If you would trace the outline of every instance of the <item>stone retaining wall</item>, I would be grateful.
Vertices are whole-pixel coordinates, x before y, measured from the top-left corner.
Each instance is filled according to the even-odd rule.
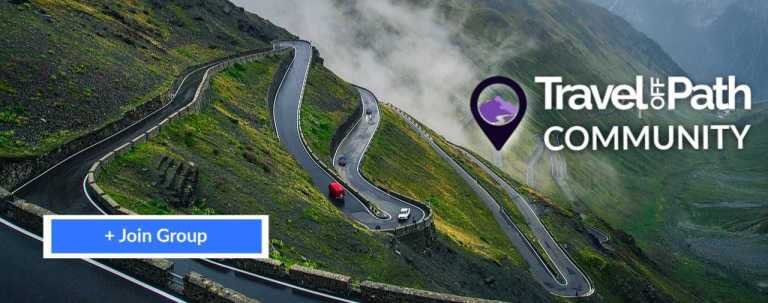
[[[281,261],[272,259],[234,259],[228,262],[234,266],[245,271],[264,276],[280,279],[287,279],[289,275],[286,269]],[[227,263],[227,260],[223,261]]]
[[[0,209],[1,207],[0,211],[4,211],[4,209],[5,203],[7,198],[11,197],[11,192],[2,187],[0,187]]]
[[[328,174],[337,182],[341,184],[348,192],[358,198],[358,200],[362,202],[367,209],[371,211],[374,215],[376,217],[380,219],[385,219],[387,218],[383,213],[377,206],[366,199],[358,192],[340,177],[337,172],[333,169],[329,167],[315,155],[312,151],[310,146],[306,144],[306,141],[299,125],[299,133],[302,143],[307,150],[310,156],[316,164]]]
[[[33,156],[13,158],[0,158],[0,185],[9,188],[16,188],[22,185],[25,181],[30,179],[73,154],[107,137],[139,120],[143,117],[158,109],[168,102],[167,95],[163,94],[143,104],[128,112],[120,119],[114,122],[108,124],[93,132],[62,145],[57,149],[38,156]]]
[[[362,302],[382,303],[387,302],[423,302],[446,303],[482,303],[503,302],[454,295],[409,288],[388,284],[369,281],[360,282],[359,286],[348,276],[330,272],[294,265],[287,272],[284,266],[280,261],[269,259],[236,259],[228,262],[235,267],[255,274],[281,279],[289,279],[296,284],[307,288],[343,296],[361,297]]]
[[[332,293],[342,295],[348,295],[351,290],[351,277],[344,275],[296,265],[294,265],[289,268],[289,277],[298,284],[309,288],[321,290]]]
[[[362,101],[355,109],[351,115],[341,124],[333,135],[330,146],[330,155],[334,155],[339,145],[342,141],[353,129],[356,124],[362,119],[363,111],[363,106]],[[332,163],[334,159],[331,158]]]
[[[3,204],[3,214],[11,221],[23,228],[41,236],[43,232],[43,216],[55,214],[53,212],[33,204],[27,202],[22,199],[12,196],[8,196]]]
[[[496,301],[452,295],[403,287],[368,281],[363,281],[360,286],[363,302],[378,303],[400,303],[398,302],[409,303],[486,303],[501,302]]]
[[[106,212],[114,214],[136,214],[120,206],[95,183],[103,166],[113,160],[115,156],[126,152],[134,146],[157,136],[168,122],[189,113],[199,110],[212,74],[236,63],[248,62],[262,55],[255,53],[246,57],[233,59],[209,69],[204,76],[204,81],[192,102],[155,126],[96,161],[88,173],[89,194]],[[280,261],[267,259],[237,259],[231,262],[236,267],[256,274],[283,279],[287,278],[305,287],[346,296],[354,291],[350,276],[343,275],[295,265],[287,270]],[[360,283],[360,292],[364,302],[497,302],[413,289],[368,281]],[[236,291],[225,288],[220,284],[194,272],[190,272],[184,278],[183,294],[194,302],[259,302]],[[162,259],[113,259],[103,261],[151,283],[164,286],[171,282],[173,262]],[[37,206],[12,197],[8,192],[0,188],[0,200],[14,200],[10,202],[3,202],[0,210],[19,225],[40,234],[42,233],[42,216],[53,213]],[[396,236],[401,236],[432,227],[432,218],[431,209],[422,203],[393,192],[388,192],[400,199],[426,209],[428,216],[419,223],[390,231]],[[314,158],[317,163],[339,180],[338,176],[318,159]],[[274,49],[266,54],[275,53]],[[361,198],[364,203],[371,203]]]
[[[384,230],[395,235],[395,237],[403,237],[418,232],[427,230],[427,236],[431,236],[431,232],[434,226],[433,224],[432,209],[421,202],[401,194],[397,192],[391,191],[385,188],[374,185],[381,190],[392,196],[416,206],[425,211],[426,217],[422,220],[414,224],[403,226],[389,230]]]
[[[157,286],[166,286],[171,279],[171,273],[174,263],[166,259],[104,259],[100,261],[114,268],[130,274],[133,276]]]
[[[336,181],[340,183],[346,190],[355,196],[378,218],[383,219],[387,218],[376,205],[367,199],[344,181],[333,168],[329,167],[315,155],[312,151],[306,140],[299,124],[299,133],[302,143],[315,163],[319,166]],[[405,236],[417,232],[422,231],[433,226],[433,220],[431,208],[421,202],[408,198],[401,199],[406,201],[423,210],[426,214],[425,218],[414,224],[399,227],[392,229],[377,229],[377,231],[388,232],[392,233],[397,237]],[[388,193],[393,193],[380,187],[378,188]],[[401,194],[397,197],[404,197]]]
[[[392,229],[379,230],[391,233],[397,237],[402,237],[429,229],[433,227],[433,221],[432,210],[430,206],[396,192],[391,191],[386,188],[376,185],[372,182],[369,182],[389,195],[411,204],[419,208],[424,211],[425,215],[424,219],[414,224],[402,226]],[[371,94],[376,100],[376,104],[384,104],[385,106],[389,106],[388,104],[380,102],[375,95],[371,91],[364,87],[356,85],[352,85],[356,88],[364,90]],[[373,205],[372,203],[366,200],[360,195],[355,192],[356,195],[367,205]],[[431,236],[431,232],[427,230],[427,236]],[[362,110],[362,99],[359,109]],[[339,176],[334,174],[335,177],[340,180]],[[346,184],[342,183],[345,187],[349,188]],[[336,149],[334,148],[332,152]],[[307,148],[309,150],[308,145]]]
[[[156,286],[167,289],[173,282],[172,271],[174,266],[173,262],[165,259],[101,259],[100,262]],[[173,291],[178,291],[194,302],[221,302],[244,303],[254,303],[258,301],[249,298],[233,290],[227,288],[194,272],[190,272],[184,279],[183,289]],[[21,227],[42,237],[43,216],[55,214],[53,212],[25,201],[12,195],[0,186],[0,214]]]
[[[184,278],[184,283],[183,294],[193,302],[198,302],[233,303],[258,303],[259,301],[250,298],[236,291],[224,287],[220,284],[201,275],[201,274],[194,272],[189,272]]]

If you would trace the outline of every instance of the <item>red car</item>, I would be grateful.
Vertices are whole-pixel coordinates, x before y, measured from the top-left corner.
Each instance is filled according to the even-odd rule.
[[[329,196],[333,199],[336,200],[342,200],[344,199],[345,191],[344,187],[339,183],[334,181],[328,185]]]

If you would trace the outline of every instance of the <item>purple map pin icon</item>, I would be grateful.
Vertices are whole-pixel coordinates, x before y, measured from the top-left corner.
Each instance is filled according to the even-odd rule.
[[[515,130],[519,125],[527,109],[527,100],[524,92],[521,86],[516,82],[509,78],[501,76],[495,76],[484,80],[474,89],[470,99],[470,105],[471,111],[477,123],[496,149],[500,151]],[[479,100],[483,91],[493,85],[503,85],[515,92],[519,103],[516,105],[508,101],[497,95],[483,103],[479,105]]]

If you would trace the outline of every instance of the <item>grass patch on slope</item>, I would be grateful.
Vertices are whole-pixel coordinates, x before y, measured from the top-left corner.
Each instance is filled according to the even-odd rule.
[[[468,158],[463,155],[457,148],[450,144],[442,137],[433,132],[430,132],[436,143],[480,184],[507,212],[515,225],[531,244],[553,274],[562,281],[563,277],[558,274],[556,267],[548,256],[518,208],[507,192],[489,175],[482,170],[478,165]],[[486,162],[485,166],[494,167]],[[477,159],[482,159],[476,155]]]
[[[352,86],[345,82],[322,65],[315,63],[311,64],[303,99],[300,116],[301,129],[310,148],[323,161],[330,165],[333,154],[331,143],[334,137],[340,131],[339,127],[350,118],[354,119],[358,117],[351,117],[354,113],[356,108],[360,106],[360,97],[357,91]]]
[[[362,165],[363,174],[373,183],[377,184],[430,204],[434,210],[435,222],[438,231],[444,234],[461,246],[477,254],[493,260],[510,259],[518,265],[523,266],[522,259],[500,229],[486,207],[475,195],[471,189],[460,177],[456,175],[451,167],[395,113],[387,107],[381,107],[382,119],[381,124],[369,147]]]

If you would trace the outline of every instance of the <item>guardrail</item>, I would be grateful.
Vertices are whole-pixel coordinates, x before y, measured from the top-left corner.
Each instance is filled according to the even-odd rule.
[[[450,303],[474,302],[478,303],[501,302],[497,301],[467,297],[409,288],[366,280],[358,282],[348,276],[336,273],[294,265],[289,267],[277,260],[267,259],[235,259],[224,261],[236,268],[259,275],[282,280],[288,280],[303,286],[327,293],[345,296],[349,296],[362,298],[362,302],[417,302]]]
[[[183,278],[172,271],[175,263],[166,259],[102,259],[88,261],[95,264],[103,264],[121,271],[150,284],[182,295],[194,302],[256,302],[234,290],[226,288],[217,283],[194,272],[190,272]],[[0,215],[8,219],[21,228],[34,234],[41,240],[43,225],[43,217],[54,213],[46,209],[14,196],[4,189],[0,187]]]
[[[360,282],[360,287],[348,276],[321,270],[297,266],[286,267],[281,261],[269,259],[233,259],[226,262],[243,271],[283,280],[289,280],[305,287],[328,293],[346,296],[358,296],[363,298],[365,302],[382,302],[386,299],[395,299],[407,302],[433,302],[437,303],[466,302],[501,302],[407,288],[394,285],[368,281]],[[205,73],[203,80],[191,102],[139,136],[108,153],[96,161],[89,170],[86,181],[89,191],[96,195],[98,203],[111,214],[136,214],[132,211],[122,207],[95,183],[104,166],[116,157],[128,151],[133,147],[155,137],[173,120],[200,109],[201,103],[205,99],[211,75],[235,63],[281,51],[274,48],[264,53],[245,56],[249,59],[239,58],[210,67]],[[214,281],[207,279],[198,273],[192,272],[183,277],[170,271],[163,273],[164,287],[179,292],[196,302],[221,301],[251,302],[249,298],[233,290],[225,288]],[[427,205],[398,193],[379,188],[389,194],[424,209],[427,214],[420,222],[392,229],[383,229],[378,231],[391,232],[396,238],[432,227],[433,219],[431,208]],[[310,155],[316,163],[333,177],[341,182],[341,178],[324,164],[310,151]],[[357,192],[349,190],[364,203],[370,203]],[[302,141],[309,150],[300,131]]]
[[[333,179],[347,189],[347,191],[356,197],[363,205],[366,208],[376,217],[380,219],[384,219],[388,218],[377,206],[366,199],[356,190],[341,178],[335,170],[327,166],[322,160],[318,158],[307,143],[307,141],[301,129],[301,124],[299,120],[298,126],[300,141],[307,151],[311,159]],[[273,42],[275,46],[283,42],[302,41],[311,44],[311,41],[305,40],[293,40],[289,41],[280,40]],[[393,231],[393,229],[382,230],[380,229],[374,229],[372,230],[387,231]],[[396,235],[400,236],[404,235],[401,231],[400,233],[396,233]],[[429,218],[428,225],[431,225],[431,215]],[[269,104],[274,104],[275,100],[271,100]],[[272,98],[276,98],[276,95]],[[419,221],[424,222],[425,220]],[[364,225],[367,228],[371,229]],[[418,230],[424,229],[422,228]],[[305,83],[306,85],[306,78]]]
[[[395,228],[382,230],[393,233],[396,237],[400,237],[424,230],[432,226],[433,224],[433,209],[427,204],[394,191],[392,191],[386,188],[375,184],[363,175],[366,181],[389,195],[413,205],[421,209],[425,214],[424,218],[420,221],[416,223]],[[364,87],[352,84],[354,87],[364,90],[374,97],[377,105],[382,104],[398,111],[400,110],[389,104],[381,102],[372,91]]]
[[[306,142],[306,141],[299,122],[299,132],[301,141],[304,146],[307,150],[312,160],[328,174],[337,182],[341,184],[347,191],[355,196],[358,200],[362,202],[365,207],[376,217],[380,219],[387,219],[388,217],[383,214],[383,213],[377,206],[366,199],[356,190],[352,187],[340,177],[336,171],[329,167],[315,155],[312,151],[310,146]]]
[[[377,206],[366,199],[357,191],[343,180],[336,172],[334,169],[330,168],[322,161],[318,158],[307,143],[307,141],[303,133],[301,126],[300,115],[297,125],[298,131],[301,143],[306,150],[312,160],[327,174],[333,179],[345,188],[360,201],[367,210],[376,217],[380,219],[385,219],[387,218]],[[302,85],[302,94],[304,90],[309,72],[308,68],[305,77],[304,82]],[[311,42],[306,40],[297,40],[302,41],[311,44]],[[284,41],[278,41],[274,43],[277,44]],[[276,101],[272,101],[273,104]],[[310,65],[312,64],[310,60]],[[363,225],[367,228],[367,226]]]
[[[495,201],[499,209],[499,211],[507,222],[510,223],[519,234],[527,245],[534,253],[537,257],[545,266],[553,277],[560,283],[561,279],[565,279],[562,273],[556,269],[556,266],[549,257],[546,262],[540,251],[533,247],[533,243],[522,232],[513,221],[512,217],[507,209],[497,201]],[[386,104],[391,108],[397,112],[406,119],[407,122],[422,136],[433,141],[435,147],[440,148],[438,145],[427,132],[423,130],[421,125],[417,121],[408,114],[391,105]],[[594,292],[593,281],[588,277],[567,250],[562,247],[559,242],[555,241],[555,245],[563,252],[570,261],[582,274],[585,277],[591,288],[585,296],[591,296]],[[463,153],[467,156],[474,157],[471,153],[470,155],[468,151],[449,142],[448,144],[455,146]],[[545,227],[545,232],[554,239],[547,228]],[[557,295],[563,297],[571,297],[569,296]],[[584,297],[582,296],[573,296],[576,297]],[[545,254],[549,255],[545,250]],[[539,245],[538,247],[544,248]],[[475,180],[478,184],[480,183]]]
[[[135,146],[157,136],[168,123],[179,118],[194,112],[199,112],[205,104],[210,101],[210,95],[206,93],[210,86],[210,80],[213,75],[230,66],[235,64],[249,62],[261,57],[284,51],[285,50],[274,47],[243,52],[238,55],[232,55],[207,68],[204,74],[200,85],[198,86],[194,96],[190,102],[137,137],[121,145],[94,162],[88,171],[86,184],[89,191],[94,196],[94,201],[101,206],[99,209],[111,214],[118,214],[135,215],[136,213],[131,210],[121,206],[108,194],[99,187],[96,181],[104,166],[110,162],[116,157],[125,153]],[[202,64],[203,67],[208,64]]]
[[[274,76],[268,90],[266,102],[267,102],[267,108],[270,113],[272,112],[274,105],[274,101],[277,93],[286,75],[288,70],[293,63],[293,59],[295,50],[289,48],[290,55],[282,60],[281,61],[274,75],[282,75],[280,76]],[[277,45],[275,43],[275,48]]]
[[[41,155],[16,158],[0,158],[0,186],[15,188],[14,193],[34,179],[40,172],[60,164],[79,152],[103,141],[160,110],[166,106],[174,99],[179,86],[185,78],[180,76],[175,78],[168,90],[162,93],[148,101],[125,113],[122,118],[107,124],[94,131],[77,138],[60,146],[55,150],[47,152]],[[263,48],[235,53],[219,60],[226,60],[272,50],[277,50],[276,44],[269,48]],[[198,69],[212,63],[208,62],[187,67],[180,75],[187,75]]]
[[[397,237],[402,237],[420,231],[427,229],[433,225],[432,208],[421,202],[398,193],[393,192],[379,186],[373,185],[386,193],[412,204],[424,211],[426,215],[419,221],[412,224],[399,226],[394,228],[383,229],[366,227],[372,230],[391,233]],[[335,170],[329,167],[315,155],[308,144],[301,129],[301,122],[298,126],[301,141],[310,156],[316,164],[335,180],[361,201],[366,208],[379,219],[387,219],[388,217],[372,202],[367,199],[361,194],[341,178]],[[354,86],[363,89],[367,91],[376,98],[374,94],[368,89],[355,85]],[[353,127],[347,131],[351,132]],[[362,109],[362,102],[359,108]],[[377,98],[377,105],[379,103]]]
[[[360,120],[362,116],[363,112],[363,107],[362,103],[358,105],[348,118],[339,126],[337,131],[334,134],[331,140],[330,146],[331,164],[335,160],[333,159],[335,152],[338,148],[341,143],[354,129]]]

